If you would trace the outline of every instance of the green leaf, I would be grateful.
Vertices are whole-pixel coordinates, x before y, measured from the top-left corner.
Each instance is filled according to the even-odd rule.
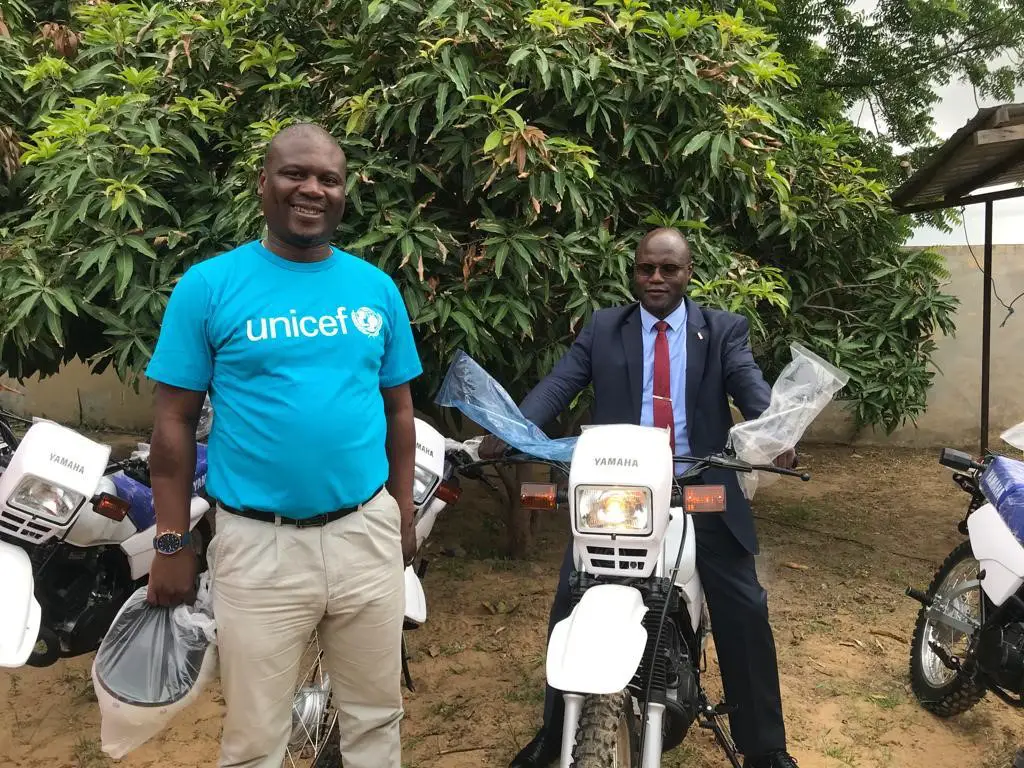
[[[460,310],[454,310],[451,314],[451,316],[467,335],[471,340],[478,340],[477,328],[472,320]]]
[[[53,291],[55,297],[65,309],[73,315],[78,317],[78,309],[75,305],[70,295],[66,289],[62,288],[58,288]]]
[[[46,324],[48,329],[59,347],[64,347],[64,336],[59,315],[56,311],[52,311],[46,314]]]
[[[499,130],[494,130],[487,136],[483,148],[484,153],[489,153],[499,146],[502,140],[502,132]]]
[[[134,260],[131,252],[127,250],[122,250],[117,253],[116,260],[115,296],[119,298],[123,295],[134,273]]]
[[[158,258],[155,250],[142,238],[136,235],[128,235],[123,238],[125,243],[140,253],[155,261]]]
[[[349,247],[354,250],[361,250],[389,239],[391,235],[383,231],[377,230],[368,233],[351,244]]]
[[[419,26],[423,27],[427,26],[425,22],[441,18],[445,13],[453,4],[455,0],[437,0],[430,9],[427,15],[426,21]]]
[[[512,68],[522,61],[531,53],[531,49],[523,47],[518,49],[512,53],[507,62],[508,68]]]
[[[72,197],[82,175],[86,169],[86,165],[80,165],[72,171],[69,177],[66,189],[66,194],[68,198]]]
[[[686,157],[702,149],[710,141],[712,134],[708,131],[701,131],[693,136],[687,143],[681,155]]]
[[[91,267],[96,266],[100,272],[105,268],[116,245],[115,241],[108,241],[92,250],[83,256],[76,277],[81,279]]]

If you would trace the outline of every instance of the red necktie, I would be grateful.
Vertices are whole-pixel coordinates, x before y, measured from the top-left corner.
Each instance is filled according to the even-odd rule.
[[[668,324],[663,321],[658,321],[654,327],[657,331],[654,350],[653,381],[653,419],[655,427],[668,428],[670,432],[670,444],[674,454],[675,450],[674,419],[674,414],[671,396],[671,381],[669,348],[667,336]]]

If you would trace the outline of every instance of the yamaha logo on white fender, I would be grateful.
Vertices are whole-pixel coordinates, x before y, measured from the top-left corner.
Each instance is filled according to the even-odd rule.
[[[613,457],[598,457],[594,459],[595,466],[602,467],[623,467],[638,468],[639,464],[635,458]]]
[[[83,475],[85,474],[85,470],[84,466],[65,457],[59,455],[51,452],[50,457],[51,462],[75,472]]]
[[[435,456],[434,451],[430,449],[423,444],[417,441],[416,446],[417,450],[419,450],[423,452],[432,458]]]

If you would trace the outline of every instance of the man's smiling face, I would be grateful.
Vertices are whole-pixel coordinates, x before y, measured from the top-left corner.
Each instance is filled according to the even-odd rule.
[[[329,137],[314,131],[297,131],[278,138],[271,149],[259,181],[263,212],[269,229],[274,236],[292,247],[305,249],[323,245],[329,242],[342,218],[345,207],[345,157],[338,145]]]

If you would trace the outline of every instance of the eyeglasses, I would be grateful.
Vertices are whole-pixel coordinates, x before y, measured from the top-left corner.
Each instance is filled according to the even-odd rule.
[[[656,272],[660,272],[661,276],[665,279],[670,280],[678,276],[684,267],[673,264],[664,264],[660,265],[648,263],[636,263],[634,266],[634,271],[637,275],[646,279],[652,278]]]

